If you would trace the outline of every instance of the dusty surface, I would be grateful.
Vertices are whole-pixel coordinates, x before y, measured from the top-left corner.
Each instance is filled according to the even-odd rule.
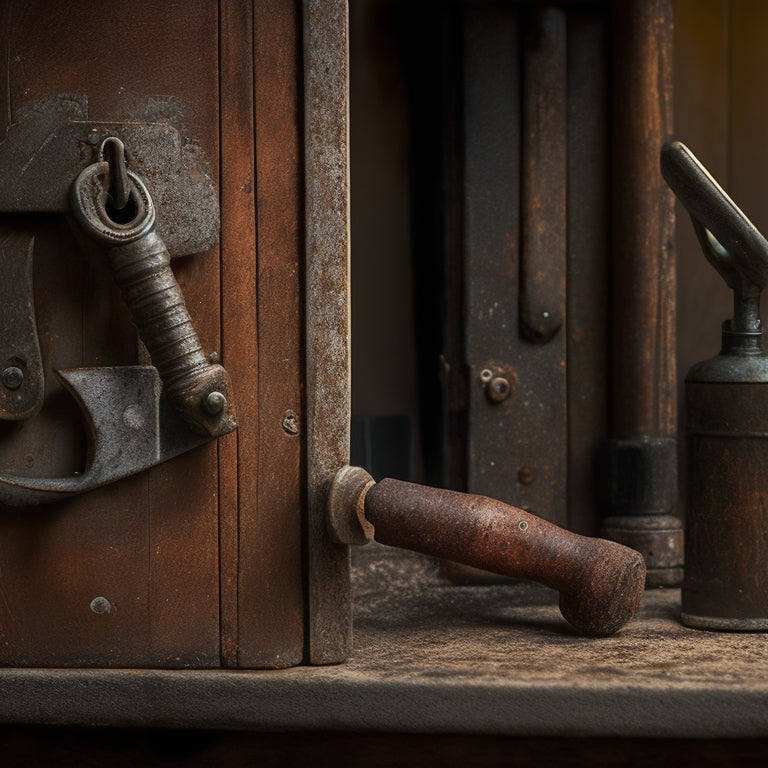
[[[683,685],[768,687],[768,633],[736,633],[704,632],[683,627],[678,621],[680,598],[679,589],[646,591],[637,617],[611,638],[584,638],[577,635],[559,614],[556,592],[526,584],[467,587],[452,586],[437,576],[437,564],[417,554],[371,547],[368,552],[356,551],[354,575],[355,633],[353,664],[356,669],[377,669],[379,674],[447,675],[455,678],[528,681],[532,684],[557,683],[586,687],[598,683],[650,686],[679,686]]]
[[[612,638],[590,639],[577,636],[560,616],[554,592],[529,585],[454,587],[437,577],[437,565],[427,558],[372,545],[356,552],[352,582],[355,611],[353,655],[345,664],[271,671],[0,669],[0,723],[74,724],[264,730],[480,734],[536,736],[695,738],[768,737],[768,635],[757,633],[711,633],[686,629],[678,623],[679,590],[646,592],[639,616]]]

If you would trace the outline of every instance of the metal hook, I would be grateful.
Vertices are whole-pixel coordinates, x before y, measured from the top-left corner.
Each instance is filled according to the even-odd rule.
[[[113,207],[117,210],[123,210],[130,199],[131,187],[131,181],[128,174],[124,143],[116,137],[106,137],[102,143],[99,152],[99,158],[107,163],[107,193]]]

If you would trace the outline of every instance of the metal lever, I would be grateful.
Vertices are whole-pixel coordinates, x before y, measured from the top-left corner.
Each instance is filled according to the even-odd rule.
[[[644,590],[646,570],[642,554],[615,542],[577,535],[516,507],[481,496],[431,488],[390,479],[376,483],[364,469],[344,466],[336,475],[329,490],[328,525],[331,537],[341,544],[365,544],[372,540],[485,569],[509,576],[535,580],[560,591],[560,609],[567,621],[581,633],[589,635],[611,635],[626,624],[636,613]]]
[[[155,231],[155,209],[148,190],[139,177],[125,167],[125,148],[120,140],[110,137],[101,145],[98,161],[81,171],[71,189],[71,203],[77,221],[94,240],[110,247],[107,253],[111,269],[154,366],[83,368],[55,372],[63,385],[78,402],[89,427],[90,442],[86,470],[74,476],[55,479],[0,475],[0,502],[12,505],[33,505],[55,501],[93,489],[144,470],[236,429],[231,403],[229,378],[223,367],[206,359],[187,310],[181,292],[171,269],[169,253]]]
[[[224,368],[206,359],[186,308],[181,290],[170,267],[170,255],[155,230],[155,210],[147,188],[139,178],[127,168],[111,169],[104,152],[111,145],[118,148],[112,155],[119,159],[125,156],[123,143],[112,136],[102,143],[100,160],[80,172],[72,188],[72,207],[76,218],[86,233],[99,242],[110,247],[107,253],[112,273],[132,314],[132,318],[160,376],[166,397],[195,431],[214,437],[232,431],[236,426],[231,406],[229,378]],[[122,208],[118,210],[110,192],[110,178],[127,178],[130,183],[129,195]]]

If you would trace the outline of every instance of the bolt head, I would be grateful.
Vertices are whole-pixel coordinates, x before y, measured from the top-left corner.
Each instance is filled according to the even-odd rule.
[[[7,366],[2,373],[2,382],[6,389],[13,391],[19,389],[23,383],[24,377],[23,371],[16,366]]]
[[[508,380],[503,377],[494,377],[488,384],[486,389],[489,399],[495,403],[499,403],[506,399],[511,394],[511,386]]]
[[[221,392],[213,391],[206,396],[203,401],[203,407],[206,412],[211,415],[219,415],[227,406],[227,399]]]

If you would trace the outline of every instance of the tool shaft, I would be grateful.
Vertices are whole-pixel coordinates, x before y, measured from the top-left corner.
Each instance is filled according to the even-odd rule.
[[[486,497],[427,487],[385,478],[373,486],[365,494],[365,519],[374,526],[374,539],[382,543],[421,552],[513,577],[535,580],[560,591],[560,608],[565,618],[577,629],[586,634],[605,635],[614,633],[635,614],[644,590],[645,568],[642,556],[634,550],[614,542],[576,535],[523,510]]]

